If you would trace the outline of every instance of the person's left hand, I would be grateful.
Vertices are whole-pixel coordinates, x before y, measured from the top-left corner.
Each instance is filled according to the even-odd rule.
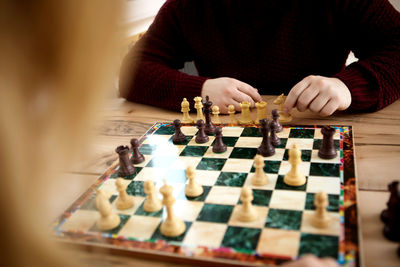
[[[320,76],[308,76],[293,87],[289,93],[283,106],[284,112],[289,113],[294,106],[301,112],[302,112],[308,109],[313,112],[318,114],[321,116],[328,116],[332,114],[337,110],[346,110],[350,105],[352,100],[350,91],[346,85],[339,79]]]

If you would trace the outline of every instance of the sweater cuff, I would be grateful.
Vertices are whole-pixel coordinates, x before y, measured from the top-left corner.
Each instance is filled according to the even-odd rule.
[[[367,112],[376,111],[378,104],[378,99],[379,93],[377,87],[371,82],[367,79],[367,75],[357,68],[357,63],[353,63],[337,74],[333,75],[333,77],[338,78],[347,86],[350,91],[352,99],[352,102],[350,106],[346,111],[353,112]]]
[[[194,97],[199,96],[201,96],[201,93],[202,87],[205,81],[210,78],[205,77],[195,76],[182,73],[182,75],[177,77],[176,85],[176,93],[175,91],[176,98],[172,107],[174,110],[178,110],[180,111],[182,99],[185,98],[191,103],[193,102],[194,104]]]

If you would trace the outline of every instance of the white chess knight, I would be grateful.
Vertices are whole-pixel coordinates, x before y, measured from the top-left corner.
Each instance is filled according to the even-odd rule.
[[[292,148],[292,149],[289,150],[289,162],[291,165],[291,169],[284,177],[284,183],[290,186],[301,186],[305,184],[306,180],[305,175],[300,172],[299,167],[302,161],[301,158],[301,152],[298,148],[296,144],[294,144]]]
[[[117,178],[115,184],[119,194],[118,198],[116,200],[116,205],[117,209],[122,210],[129,209],[133,207],[134,205],[134,198],[133,196],[129,196],[126,191],[127,187],[127,184],[124,183],[124,179],[122,178]]]
[[[249,187],[245,186],[244,185],[241,191],[241,196],[240,198],[242,202],[242,206],[240,208],[238,212],[238,218],[240,221],[249,222],[256,220],[258,216],[257,212],[253,205],[252,206],[251,202],[253,199],[253,195],[252,191]]]
[[[103,190],[97,190],[96,199],[96,206],[101,216],[100,217],[96,223],[98,229],[101,230],[110,230],[116,228],[120,223],[120,217],[116,213],[112,211],[112,206],[106,194]]]
[[[255,173],[252,177],[251,180],[252,185],[257,186],[263,186],[268,184],[268,177],[265,173],[263,169],[265,165],[263,156],[262,156],[258,154],[254,157],[254,161]]]
[[[164,186],[160,188],[160,191],[163,196],[163,200],[162,202],[165,207],[166,207],[167,213],[167,217],[163,223],[161,225],[160,230],[163,235],[169,237],[175,237],[180,235],[184,233],[186,229],[186,226],[184,222],[175,215],[173,208],[173,204],[175,203],[175,199],[172,194],[173,190],[173,187],[169,185],[168,186],[164,180]]]

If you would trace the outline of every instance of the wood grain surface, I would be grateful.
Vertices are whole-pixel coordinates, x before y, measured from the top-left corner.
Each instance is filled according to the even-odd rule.
[[[400,101],[397,101],[388,107],[378,112],[365,114],[336,114],[330,117],[323,118],[308,112],[299,113],[295,109],[292,113],[294,118],[291,124],[302,125],[306,124],[337,125],[352,125],[354,130],[356,164],[359,194],[358,198],[363,252],[362,262],[364,266],[400,266],[400,259],[396,257],[395,249],[399,245],[385,240],[381,234],[383,226],[379,219],[379,214],[383,210],[388,199],[387,186],[389,182],[400,179],[398,170],[400,165]],[[96,134],[86,160],[79,161],[73,166],[68,175],[71,181],[83,179],[88,182],[76,183],[76,192],[84,192],[83,186],[94,180],[94,176],[100,175],[117,159],[117,155],[114,151],[118,145],[128,145],[131,138],[141,136],[156,122],[169,122],[183,116],[179,113],[126,101],[122,99],[115,98],[110,100],[101,112],[101,123],[95,128]],[[108,255],[93,252],[76,251],[77,255],[86,263],[95,266],[123,266],[127,265],[146,266],[174,266],[175,263],[162,262]],[[62,213],[66,203],[72,203],[76,194],[71,193],[60,201],[59,213]],[[262,96],[267,103],[268,115],[272,109],[277,108],[272,103],[276,96]],[[221,116],[223,122],[228,122],[228,116]]]

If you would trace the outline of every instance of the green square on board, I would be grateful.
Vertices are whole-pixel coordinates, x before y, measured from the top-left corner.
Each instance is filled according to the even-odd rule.
[[[234,206],[228,205],[211,204],[205,203],[197,218],[198,221],[203,221],[221,223],[227,223],[233,210]]]
[[[289,210],[271,209],[270,209],[268,213],[267,221],[266,222],[265,227],[272,228],[284,229],[289,230],[300,230],[302,215],[302,211]]]
[[[240,251],[253,251],[256,249],[261,231],[261,229],[249,228],[229,226],[222,241],[222,247],[228,247],[233,248]]]
[[[160,126],[162,127],[158,129],[154,134],[159,135],[171,135],[175,133],[175,128],[172,126]]]
[[[202,158],[198,165],[196,169],[203,170],[217,170],[217,171],[222,169],[226,161],[226,159],[210,158]]]
[[[222,140],[225,145],[229,147],[234,147],[238,139],[238,137],[231,137],[227,136],[229,137],[222,137]],[[214,146],[215,140],[213,141],[211,146]]]
[[[244,137],[262,137],[261,133],[259,128],[253,127],[246,127],[242,132],[241,136]]]
[[[314,138],[315,129],[291,129],[290,131],[289,138]]]
[[[180,153],[180,156],[199,157],[201,157],[204,155],[208,148],[208,146],[186,146],[184,150]]]
[[[281,161],[272,161],[266,160],[264,161],[265,165],[263,169],[265,173],[269,173],[276,174],[279,172],[280,164],[281,166]],[[255,170],[254,165],[251,169],[251,172],[255,172]]]
[[[340,175],[340,164],[324,163],[311,163],[310,170],[310,176],[320,176],[335,177],[339,177]]]
[[[247,173],[229,172],[221,172],[215,184],[216,185],[227,186],[238,187],[242,187],[246,179],[247,175]]]
[[[279,175],[277,181],[276,186],[275,184],[275,189],[289,190],[298,191],[306,191],[306,189],[307,181],[304,185],[300,186],[290,186],[284,183],[284,175]],[[306,178],[307,180],[307,177]]]
[[[239,147],[235,147],[229,157],[231,158],[248,159],[253,159],[257,153],[257,148],[249,148]]]
[[[339,236],[334,236],[320,235],[314,234],[302,233],[301,236],[299,252],[299,256],[306,254],[312,254],[318,257],[331,257],[335,259],[339,258],[338,257],[339,241]]]

